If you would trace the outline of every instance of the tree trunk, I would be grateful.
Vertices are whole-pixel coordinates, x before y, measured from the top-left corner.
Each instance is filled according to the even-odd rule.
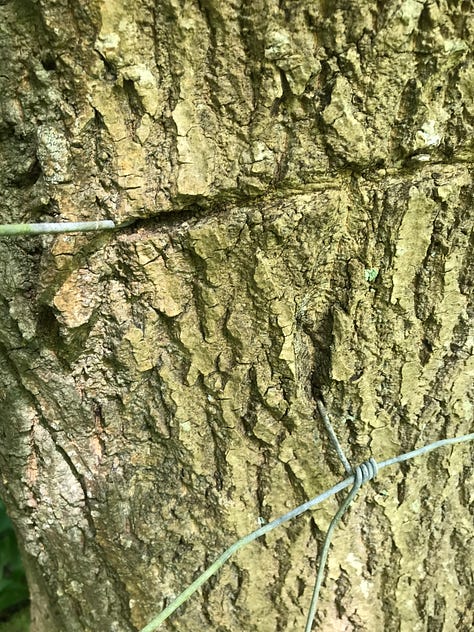
[[[0,359],[1,398],[0,491],[18,531],[32,595],[32,632],[138,631],[236,539],[326,489],[345,476],[315,410],[315,399],[322,396],[353,466],[372,456],[381,461],[435,440],[472,431],[473,132],[474,108],[474,22],[470,2],[441,0],[358,1],[197,0],[5,0],[0,3],[2,222],[113,219],[120,227],[112,232],[0,240]],[[467,445],[438,451],[382,473],[365,487],[333,540],[315,628],[326,631],[468,632],[473,624],[472,452]],[[315,576],[315,556],[338,503],[335,498],[243,550],[165,624],[166,629],[270,632],[303,629]]]

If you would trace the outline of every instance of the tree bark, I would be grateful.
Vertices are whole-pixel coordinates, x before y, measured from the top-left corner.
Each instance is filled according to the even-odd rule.
[[[473,222],[474,21],[469,1],[356,1],[198,0],[13,0],[0,2],[2,222],[113,219],[120,227],[112,233],[0,239],[0,434],[0,491],[19,534],[32,596],[32,632],[137,631],[235,540],[334,484],[344,475],[315,410],[315,398],[323,397],[352,466],[373,455],[380,461],[440,438],[472,432],[473,334],[472,326]],[[331,548],[316,626],[320,631],[469,631],[473,625],[472,448],[457,446],[382,472],[375,482],[364,487]],[[315,575],[315,555],[338,504],[335,498],[245,549],[165,624],[166,629],[271,632],[303,629]]]

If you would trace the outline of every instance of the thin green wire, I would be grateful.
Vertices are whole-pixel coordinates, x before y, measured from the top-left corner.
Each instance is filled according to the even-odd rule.
[[[474,440],[474,433],[463,435],[458,437],[443,439],[421,447],[409,452],[378,463],[378,468],[379,470],[385,467],[398,463],[406,461],[444,446],[458,444],[456,443],[466,442]]]
[[[347,510],[355,497],[361,486],[363,481],[359,468],[357,468],[353,487],[333,518],[327,531],[324,542],[322,551],[319,560],[317,577],[313,592],[310,608],[305,628],[305,632],[311,632],[312,626],[316,612],[320,589],[323,581],[324,572],[333,532],[344,514]]]
[[[316,401],[319,413],[324,423],[326,430],[339,458],[348,474],[351,474],[353,470],[345,454],[334,430],[330,420],[329,416],[325,407],[322,401],[319,399]]]
[[[340,491],[348,487],[356,481],[356,477],[352,475],[325,492],[242,538],[230,547],[169,605],[143,628],[138,632],[153,632],[180,606],[214,574],[215,574],[232,555],[244,546],[271,531],[282,524],[301,514]],[[396,463],[408,460],[441,447],[474,440],[474,433],[438,441],[423,447],[387,460],[377,464],[378,470]],[[345,504],[349,505],[353,498],[352,493],[355,488],[354,496],[359,488],[354,485],[353,489],[336,515],[337,516],[343,507],[342,515],[346,509]]]
[[[12,236],[29,235],[48,234],[53,233],[86,232],[112,229],[116,227],[115,223],[110,220],[97,220],[99,221],[75,222],[39,223],[13,224],[0,225],[0,236]]]
[[[240,549],[251,542],[271,531],[282,524],[294,518],[320,503],[340,491],[350,486],[355,477],[350,477],[339,483],[329,490],[310,500],[264,526],[245,536],[232,545],[186,589],[156,617],[145,626],[140,632],[152,632],[162,623],[215,573],[216,573],[231,556]]]

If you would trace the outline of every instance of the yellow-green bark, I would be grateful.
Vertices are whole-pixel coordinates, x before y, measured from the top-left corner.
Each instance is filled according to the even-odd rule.
[[[12,0],[0,6],[1,94],[2,222],[112,219],[123,227],[112,233],[0,240],[0,437],[0,490],[19,532],[32,589],[33,632],[133,631],[144,625],[234,540],[334,484],[343,474],[315,411],[315,397],[322,394],[351,462],[387,458],[442,437],[472,432],[472,302],[473,20],[468,3],[437,1],[252,2],[111,0],[101,2]],[[317,620],[317,630],[468,632],[472,623],[472,451],[465,445],[386,471],[364,491],[334,540]],[[333,500],[239,553],[207,587],[167,622],[165,629],[273,632],[303,629],[315,573],[314,558],[338,501]]]

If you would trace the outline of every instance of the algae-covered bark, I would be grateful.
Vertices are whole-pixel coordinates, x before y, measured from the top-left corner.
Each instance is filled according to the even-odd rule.
[[[14,0],[0,4],[2,221],[114,219],[120,226],[114,233],[9,239],[0,241],[1,492],[20,535],[32,591],[33,632],[137,631],[235,539],[332,485],[343,474],[315,411],[315,397],[323,396],[348,455],[355,464],[372,455],[379,461],[436,439],[472,431],[472,258],[474,70],[472,55],[474,21],[468,2],[401,2],[151,1]],[[319,630],[466,631],[472,626],[472,451],[466,446],[439,452],[385,472],[364,491],[334,541],[317,618]],[[333,500],[240,553],[166,625],[168,630],[302,630],[311,595],[317,546],[338,504]]]

